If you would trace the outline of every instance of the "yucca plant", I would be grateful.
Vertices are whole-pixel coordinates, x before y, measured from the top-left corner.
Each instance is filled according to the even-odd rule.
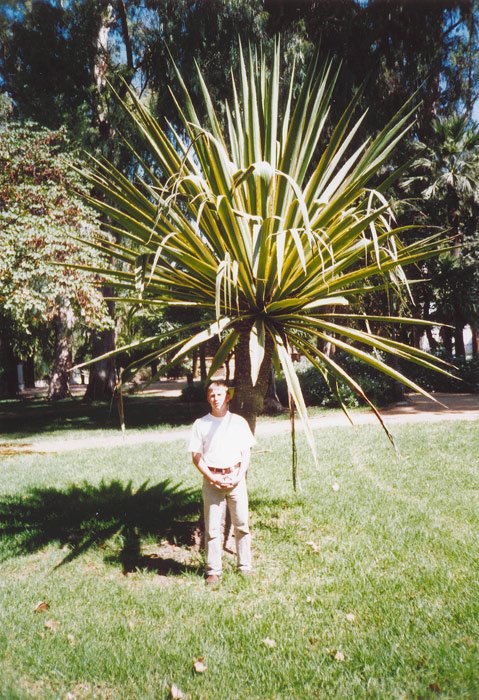
[[[356,143],[364,116],[354,121],[359,95],[354,98],[334,128],[327,124],[333,90],[338,74],[331,61],[313,61],[295,99],[293,74],[282,99],[280,47],[277,43],[269,66],[263,53],[250,48],[246,56],[241,52],[238,79],[232,78],[233,102],[224,106],[227,126],[224,132],[199,68],[198,75],[207,116],[206,123],[201,123],[187,87],[177,70],[180,93],[176,103],[182,126],[181,134],[171,125],[165,131],[131,89],[124,106],[145,141],[148,157],[138,157],[140,175],[134,183],[108,162],[95,159],[93,171],[85,174],[98,194],[90,200],[108,220],[117,242],[106,236],[96,244],[112,258],[111,268],[97,271],[113,282],[120,293],[117,300],[133,305],[182,306],[198,309],[198,321],[184,326],[187,336],[178,339],[177,331],[137,341],[133,346],[146,354],[128,368],[131,373],[153,359],[175,353],[175,361],[217,334],[221,341],[210,372],[215,372],[234,349],[235,353],[234,408],[253,425],[264,401],[272,360],[282,367],[293,402],[306,426],[308,441],[314,445],[307,421],[307,413],[290,353],[294,347],[313,364],[329,383],[344,382],[368,402],[360,386],[322,346],[325,341],[377,368],[416,391],[426,392],[385,362],[387,354],[448,373],[442,363],[424,352],[372,331],[370,324],[415,322],[410,319],[364,315],[360,301],[366,292],[382,288],[409,289],[403,267],[437,253],[437,237],[430,237],[408,244],[401,243],[397,234],[406,234],[409,227],[397,227],[386,193],[396,174],[385,166],[391,153],[412,125],[412,107],[407,105],[374,139]]]

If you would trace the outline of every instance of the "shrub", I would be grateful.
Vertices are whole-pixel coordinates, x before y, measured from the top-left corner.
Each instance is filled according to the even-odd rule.
[[[456,369],[452,370],[457,378],[453,378],[445,376],[433,371],[425,369],[419,366],[410,364],[406,367],[402,368],[408,375],[411,379],[428,391],[445,392],[470,392],[474,393],[479,392],[479,358],[468,359],[457,357],[451,357],[444,354],[439,354],[442,358],[450,362]]]
[[[186,387],[182,390],[180,400],[184,402],[191,403],[206,403],[206,384],[201,381],[197,381],[188,383]]]
[[[399,367],[411,380],[429,392],[479,392],[479,358],[466,359],[443,357],[456,367],[454,371],[456,378],[448,377],[411,363]],[[389,404],[399,399],[395,381],[354,358],[338,355],[338,361],[359,384],[372,402],[381,407]],[[320,372],[315,367],[310,367],[297,373],[307,406],[338,407],[339,402],[336,396],[327,386]],[[364,404],[348,385],[340,384],[339,388],[340,394],[346,406],[350,408]],[[285,407],[288,403],[286,379],[279,377],[276,383],[277,395]]]
[[[169,366],[167,373],[167,379],[178,379],[187,375],[189,370],[189,368],[179,361]]]
[[[338,360],[346,370],[360,385],[371,400],[380,407],[386,405],[396,400],[396,392],[393,380],[354,358],[343,356],[338,356]],[[329,389],[320,372],[315,367],[310,367],[304,371],[297,372],[305,400],[307,406],[339,407],[340,403],[335,393]],[[345,405],[350,408],[365,404],[346,383],[339,383],[339,393]],[[280,377],[277,381],[277,391],[279,399],[285,406],[288,402],[286,380]]]

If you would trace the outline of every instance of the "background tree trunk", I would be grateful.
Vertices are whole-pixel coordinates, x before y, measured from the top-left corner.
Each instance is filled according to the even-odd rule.
[[[34,355],[32,354],[27,357],[24,363],[24,383],[26,388],[35,388],[35,376]]]
[[[13,351],[10,339],[5,331],[0,338],[0,359],[2,363],[3,374],[1,390],[3,394],[10,398],[14,398],[18,393],[18,388],[17,359]]]
[[[116,384],[116,362],[114,357],[110,357],[99,361],[91,365],[88,385],[84,397],[84,401],[108,401],[112,399]],[[115,328],[93,334],[92,345],[92,356],[96,357],[109,352],[115,349],[116,345]],[[107,305],[111,317],[114,318],[114,302],[108,301]],[[113,289],[105,287],[102,291],[105,296],[111,296]]]
[[[199,354],[200,376],[200,380],[205,383],[207,378],[206,355],[206,348],[204,343],[198,349]]]
[[[436,340],[433,336],[431,327],[426,327],[425,331],[429,345],[431,351],[433,352],[437,350],[438,346],[438,344]]]
[[[72,308],[62,301],[55,323],[55,357],[48,390],[48,400],[52,401],[62,399],[70,396],[69,383],[69,371],[72,365],[71,342],[72,329],[74,318]]]
[[[463,329],[462,323],[458,323],[460,324],[456,324],[454,331],[455,357],[465,357],[466,354],[465,349]]]
[[[452,357],[453,352],[452,341],[453,336],[453,332],[451,328],[447,327],[441,327],[441,335],[446,353]]]
[[[472,323],[470,324],[472,336],[472,354],[474,358],[477,358],[479,354],[479,338],[478,325]]]

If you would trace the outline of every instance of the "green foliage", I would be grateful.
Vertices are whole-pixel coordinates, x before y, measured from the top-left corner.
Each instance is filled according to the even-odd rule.
[[[412,169],[412,174],[403,180],[402,187],[411,196],[416,197],[417,209],[413,220],[423,220],[444,230],[446,236],[450,237],[453,247],[451,251],[437,259],[426,263],[422,273],[429,280],[423,291],[424,317],[453,325],[461,332],[465,324],[478,325],[479,313],[479,125],[469,121],[466,117],[455,114],[447,118],[438,118],[433,121],[431,133],[428,139],[414,144],[414,152],[417,157]],[[456,348],[456,355],[461,354],[461,348]]]
[[[345,382],[338,382],[337,391],[326,382],[322,373],[316,367],[312,367],[298,372],[298,377],[306,405],[311,406],[338,407],[343,403],[348,409],[366,404]],[[346,356],[340,360],[348,373],[359,384],[370,399],[378,406],[384,406],[395,400],[393,380],[368,365]],[[278,378],[277,383],[277,394],[284,406],[288,406],[288,398],[287,385],[284,378]],[[419,373],[409,373],[405,367],[405,372],[419,384],[427,388],[431,388],[420,381]]]
[[[442,352],[441,357],[455,366],[454,376],[446,376],[413,364],[401,365],[401,370],[416,383],[430,392],[479,392],[479,360],[475,358],[456,358],[445,356]],[[365,404],[345,383],[338,383],[339,398],[336,393],[325,381],[321,373],[313,367],[297,372],[305,401],[308,406],[339,407],[341,400],[348,409]],[[368,397],[378,406],[385,406],[397,400],[397,394],[393,380],[370,367],[351,358],[344,358],[343,361],[349,373],[363,388]],[[281,376],[277,381],[277,394],[284,406],[288,405],[287,383]]]
[[[92,241],[99,232],[98,218],[84,200],[85,188],[73,168],[76,162],[73,155],[68,154],[69,144],[64,130],[54,132],[28,122],[24,124],[9,124],[0,133],[0,235],[2,244],[0,251],[0,313],[13,328],[19,355],[30,353],[36,337],[45,331],[59,315],[61,308],[67,308],[72,324],[84,329],[103,328],[109,323],[104,303],[95,279],[80,271],[66,268],[61,264],[74,262],[95,263],[105,259],[92,248],[88,250],[74,238]]]
[[[206,405],[206,391],[207,383],[200,381],[193,381],[195,382],[188,383],[186,387],[184,387],[181,393],[181,400],[190,403],[202,403]]]
[[[455,365],[454,377],[445,377],[418,367],[412,367],[410,371],[411,376],[419,383],[430,391],[441,392],[468,392],[479,393],[479,358],[449,357],[443,353],[441,355]]]

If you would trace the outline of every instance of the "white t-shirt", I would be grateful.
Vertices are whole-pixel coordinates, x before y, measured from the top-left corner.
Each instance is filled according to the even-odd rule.
[[[229,468],[241,461],[241,451],[251,448],[256,442],[247,422],[244,418],[237,414],[228,411],[224,417],[218,417],[208,414],[196,420],[193,425],[188,448],[191,453],[200,453],[208,466],[215,468]]]

